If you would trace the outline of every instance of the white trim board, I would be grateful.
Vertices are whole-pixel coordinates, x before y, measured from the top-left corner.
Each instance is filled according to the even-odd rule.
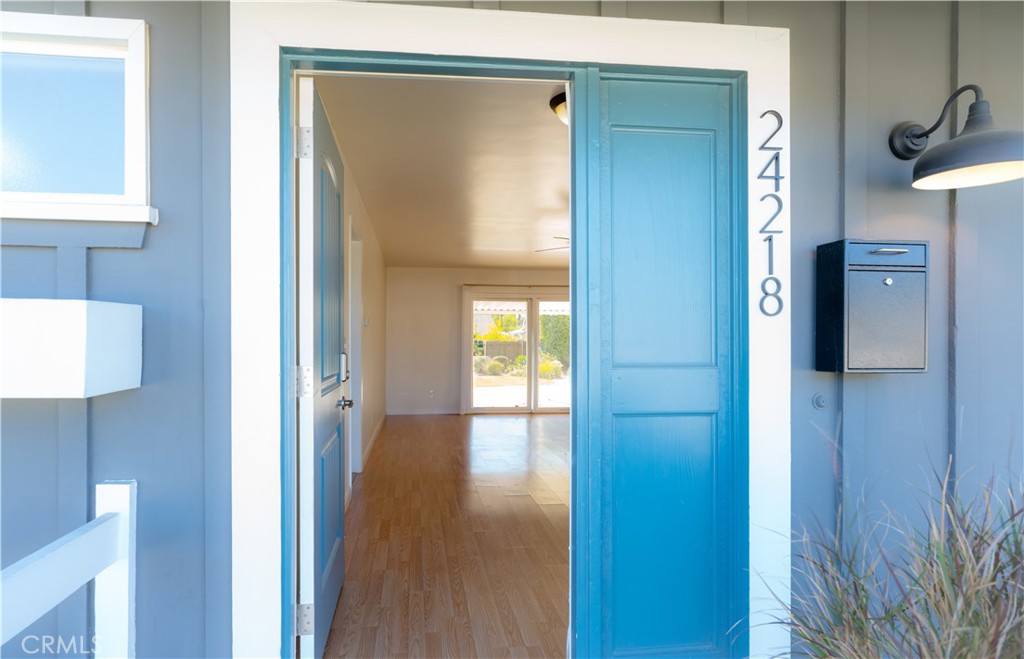
[[[771,624],[778,607],[775,596],[788,599],[790,576],[790,303],[772,318],[761,314],[758,305],[769,259],[759,232],[772,210],[758,200],[772,191],[768,181],[758,179],[767,153],[757,149],[776,126],[760,115],[774,109],[786,120],[771,143],[782,147],[780,199],[786,202],[775,220],[774,270],[787,296],[790,278],[789,201],[789,30],[773,28],[359,3],[237,3],[231,6],[231,127],[232,551],[233,651],[236,656],[269,656],[280,652],[281,612],[281,527],[267,521],[281,519],[280,490],[266,485],[280,482],[280,290],[279,59],[281,46],[365,51],[734,70],[747,72],[748,114],[748,282],[750,402],[749,411],[750,654],[772,655],[789,651],[789,635],[782,626]]]

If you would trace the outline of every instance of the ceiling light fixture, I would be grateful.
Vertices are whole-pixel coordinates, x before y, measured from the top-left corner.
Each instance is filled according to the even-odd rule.
[[[549,106],[563,124],[568,125],[569,123],[567,99],[567,95],[566,92],[560,92],[552,97],[549,102]]]
[[[937,190],[980,186],[1024,178],[1024,131],[995,129],[988,101],[984,101],[982,89],[977,85],[969,84],[958,89],[948,98],[939,118],[933,126],[927,129],[912,121],[902,122],[893,128],[889,136],[889,146],[895,156],[904,160],[919,158],[913,169],[913,188],[928,190]],[[946,119],[955,100],[966,91],[973,91],[976,99],[970,106],[964,128],[956,137],[927,151],[928,136],[935,132]]]

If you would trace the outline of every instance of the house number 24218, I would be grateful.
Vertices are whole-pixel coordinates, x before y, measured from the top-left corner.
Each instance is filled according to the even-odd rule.
[[[776,124],[774,129],[759,147],[759,151],[765,152],[768,157],[758,175],[758,180],[770,181],[774,189],[760,198],[760,211],[768,217],[758,232],[767,251],[767,275],[760,281],[760,290],[759,309],[762,314],[769,317],[776,316],[782,312],[784,305],[782,294],[783,286],[782,281],[775,274],[775,238],[783,233],[783,229],[772,225],[784,209],[784,201],[779,195],[782,180],[781,169],[782,147],[771,144],[783,125],[783,119],[780,113],[774,110],[767,110],[761,115],[762,119],[769,117],[773,118]]]

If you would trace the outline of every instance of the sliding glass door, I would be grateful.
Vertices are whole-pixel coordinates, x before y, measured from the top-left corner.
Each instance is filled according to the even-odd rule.
[[[570,354],[570,321],[569,300],[538,300],[538,308],[539,325],[538,334],[540,351],[537,372],[536,404],[538,408],[549,409],[568,409],[571,401],[571,379],[569,373],[571,367]]]
[[[529,300],[496,300],[473,300],[472,409],[526,410],[529,406],[529,379],[530,373],[527,347],[530,339],[529,324]]]
[[[485,287],[465,286],[464,291],[464,325],[463,412],[563,412],[568,410],[571,399],[570,333],[568,290],[562,287]]]

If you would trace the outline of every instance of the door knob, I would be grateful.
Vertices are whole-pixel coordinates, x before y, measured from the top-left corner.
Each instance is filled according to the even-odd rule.
[[[354,400],[343,397],[337,402],[337,406],[343,409],[352,408],[354,404]]]

